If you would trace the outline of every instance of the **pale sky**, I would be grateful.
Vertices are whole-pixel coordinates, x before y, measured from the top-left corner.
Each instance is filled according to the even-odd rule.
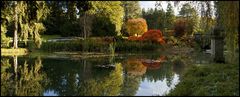
[[[145,8],[146,11],[148,8],[155,8],[155,5],[156,1],[140,1],[140,4],[141,8]],[[172,2],[170,2],[174,9],[175,16],[176,15],[178,15],[180,10],[182,6],[182,4],[187,3],[184,1],[182,1],[178,4],[181,5],[177,8],[174,7],[174,3]],[[162,6],[165,11],[166,11],[167,7],[167,3],[168,5],[167,1],[162,1]],[[211,2],[212,5],[214,5],[214,4],[215,3]],[[214,16],[216,15],[212,14],[213,17],[216,17]],[[198,11],[199,16],[200,14],[200,12]],[[214,9],[213,6],[212,7],[212,9]],[[216,12],[214,10],[212,11]]]
[[[141,8],[145,8],[146,11],[148,8],[155,8],[155,5],[156,1],[140,1],[140,4]],[[165,11],[166,11],[167,7],[167,3],[168,4],[166,1],[162,1],[162,6]],[[177,8],[174,8],[174,12],[176,16],[178,13],[178,12]],[[174,6],[173,2],[171,2],[171,5]]]

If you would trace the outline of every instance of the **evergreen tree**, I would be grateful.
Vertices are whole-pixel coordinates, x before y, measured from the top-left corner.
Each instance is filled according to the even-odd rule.
[[[199,21],[198,17],[199,18],[197,14],[197,11],[192,7],[191,6],[189,3],[187,3],[183,5],[179,13],[179,14],[181,17],[181,18],[185,19],[187,23],[186,32],[188,35],[192,35],[198,31],[199,25]]]
[[[173,7],[170,3],[168,3],[166,15],[166,28],[168,29],[172,29],[174,24],[175,18]]]

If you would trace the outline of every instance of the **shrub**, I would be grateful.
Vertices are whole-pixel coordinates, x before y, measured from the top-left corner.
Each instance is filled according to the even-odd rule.
[[[137,35],[135,34],[140,35],[141,35],[145,32],[147,31],[147,25],[146,20],[142,18],[137,18],[139,19],[129,19],[127,22],[127,30],[130,36]]]
[[[146,42],[132,41],[118,41],[117,43],[116,41],[115,51],[118,52],[123,52],[121,51],[128,52],[132,52],[151,51],[158,50],[156,49],[163,47],[160,45],[155,43],[144,41]]]
[[[174,30],[167,30],[164,32],[164,36],[174,36]]]
[[[176,21],[174,27],[174,29],[175,35],[173,36],[177,37],[181,37],[185,34],[186,30],[186,21],[181,19],[180,19]]]
[[[144,41],[150,41],[159,43],[164,44],[165,42],[163,38],[162,32],[159,30],[150,30],[148,31],[143,34],[141,39]]]

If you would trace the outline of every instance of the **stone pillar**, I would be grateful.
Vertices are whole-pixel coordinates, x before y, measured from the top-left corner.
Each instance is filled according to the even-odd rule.
[[[224,53],[224,39],[222,35],[220,35],[220,34],[222,30],[218,28],[215,28],[213,33],[211,37],[211,54],[213,58],[213,61],[219,63],[224,63],[225,61],[223,51]]]

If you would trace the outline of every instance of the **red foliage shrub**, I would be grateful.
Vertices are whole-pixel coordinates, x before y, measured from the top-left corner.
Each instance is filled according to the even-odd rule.
[[[162,32],[159,30],[150,30],[146,32],[142,35],[142,40],[144,41],[149,40],[154,42],[158,42],[159,43],[164,44],[165,42],[163,38]]]
[[[136,41],[141,40],[141,35],[140,37],[136,36],[130,36],[129,35],[128,40]]]

